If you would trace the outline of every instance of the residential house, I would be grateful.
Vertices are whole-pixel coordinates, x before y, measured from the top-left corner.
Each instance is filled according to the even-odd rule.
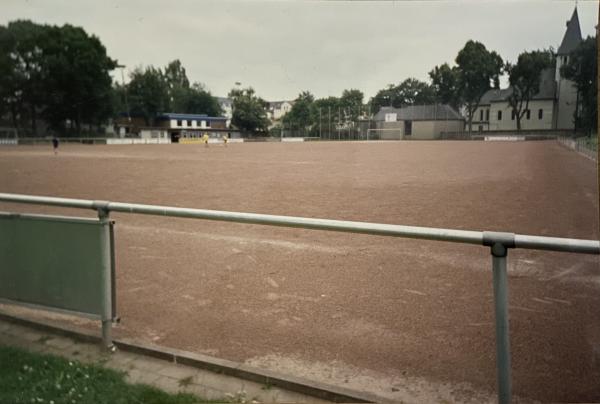
[[[293,101],[271,101],[273,102],[268,102],[267,115],[268,118],[273,121],[276,121],[280,119],[289,112],[290,112],[293,105]]]
[[[231,98],[225,97],[216,97],[220,107],[221,107],[222,111],[222,115],[227,118],[226,123],[226,124],[229,128],[231,122],[233,110],[233,101]]]

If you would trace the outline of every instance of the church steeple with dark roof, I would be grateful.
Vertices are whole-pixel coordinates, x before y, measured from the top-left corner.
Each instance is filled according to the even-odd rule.
[[[557,55],[569,55],[579,44],[582,40],[581,32],[580,27],[578,16],[577,7],[575,7],[571,19],[567,23],[567,28],[560,46],[558,47]]]

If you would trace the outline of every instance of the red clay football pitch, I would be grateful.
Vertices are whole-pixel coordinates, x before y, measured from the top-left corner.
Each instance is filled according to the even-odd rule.
[[[395,400],[492,400],[496,384],[492,277],[490,250],[479,246],[192,220],[116,214],[118,310],[123,321],[116,332],[128,337],[233,360],[356,389],[367,390]],[[226,148],[218,145],[62,146],[57,157],[49,147],[8,146],[0,148],[0,192],[7,192],[371,222],[598,239],[598,194],[595,163],[552,142],[439,142],[338,143],[332,142],[231,144]],[[571,254],[517,250],[509,253],[509,299],[514,393],[524,398],[546,401],[600,401],[600,273],[598,257]],[[65,213],[90,216],[94,212],[2,204],[0,210]]]

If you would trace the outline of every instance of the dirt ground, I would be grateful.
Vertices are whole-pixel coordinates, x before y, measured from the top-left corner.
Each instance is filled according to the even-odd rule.
[[[116,223],[119,333],[154,343],[199,352],[371,392],[399,401],[480,401],[495,400],[495,354],[491,257],[487,248],[446,243],[114,213]],[[0,147],[0,191],[18,193],[385,223],[598,239],[598,195],[595,163],[552,142],[456,142],[406,142],[336,143],[332,142],[231,144],[226,148],[217,145],[61,146],[58,157],[43,146]],[[510,319],[514,393],[526,400],[557,401],[600,401],[600,273],[598,257],[571,254],[516,250],[509,253]],[[67,213],[90,216],[94,212],[1,204],[0,210]]]

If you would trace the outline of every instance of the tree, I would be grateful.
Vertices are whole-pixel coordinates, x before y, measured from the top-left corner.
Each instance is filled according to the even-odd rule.
[[[488,51],[482,43],[469,40],[459,52],[456,58],[459,94],[461,94],[467,113],[469,133],[471,133],[472,127],[473,114],[478,107],[482,96],[493,86],[499,89],[499,78],[504,65],[502,58],[494,51]]]
[[[167,89],[167,94],[168,102],[165,108],[173,112],[182,113],[205,114],[212,116],[220,115],[222,112],[217,100],[205,88],[201,83],[195,83],[190,86],[190,82],[187,76],[186,70],[183,66],[180,60],[176,59],[168,64],[163,71],[162,78]]]
[[[232,89],[228,95],[233,100],[232,107],[232,124],[242,131],[248,133],[254,134],[261,133],[267,133],[269,121],[266,115],[266,109],[267,103],[261,98],[255,95],[254,89],[250,87],[246,89]]]
[[[144,118],[146,125],[153,125],[157,116],[169,109],[169,98],[168,87],[164,79],[161,70],[148,65],[144,70],[140,67],[136,68],[131,74],[128,86],[129,101],[132,114],[141,116]]]
[[[597,61],[596,57],[597,53],[597,43],[595,37],[588,37],[578,45],[578,46],[571,54],[568,63],[561,67],[561,75],[565,78],[574,82],[577,89],[581,110],[574,118],[575,122],[575,127],[584,129],[588,134],[597,129]]]
[[[461,101],[460,92],[458,86],[458,72],[456,67],[451,67],[446,63],[435,67],[429,73],[432,83],[432,87],[435,94],[436,102],[449,105],[456,110],[460,108]]]
[[[0,30],[0,67],[1,75],[0,98],[10,111],[14,126],[19,127],[28,122],[33,135],[37,135],[37,120],[40,112],[51,127],[56,130],[63,130],[68,120],[74,123],[79,133],[83,122],[98,123],[111,115],[112,83],[109,73],[117,64],[107,56],[105,48],[97,37],[88,35],[82,28],[69,25],[57,26],[41,25],[28,21],[19,20],[9,23],[7,27]]]
[[[401,98],[404,105],[423,105],[435,103],[435,94],[433,88],[428,84],[414,78],[410,78],[403,81],[398,87],[398,93]]]
[[[339,100],[339,105],[344,112],[344,116],[346,121],[352,122],[356,122],[361,114],[361,110],[363,106],[363,102],[364,94],[360,90],[356,89],[352,89],[348,90],[344,90]]]
[[[16,97],[15,93],[16,89],[14,85],[13,73],[15,70],[15,61],[12,55],[13,50],[15,46],[13,36],[6,26],[0,26],[0,117],[10,113],[12,124],[15,128],[18,128],[16,106]]]
[[[293,130],[301,130],[305,131],[311,128],[314,123],[314,108],[313,110],[314,97],[310,92],[304,91],[297,96],[291,109],[283,118],[284,125]]]
[[[47,40],[47,32],[49,27],[36,24],[29,21],[20,20],[9,23],[0,33],[0,72],[2,72],[0,82],[0,95],[2,102],[11,113],[13,124],[17,129],[23,126],[29,126],[32,134],[37,134],[37,112],[41,108],[45,90],[44,86],[47,73],[44,61],[44,50]]]
[[[391,106],[396,108],[400,108],[407,105],[423,105],[435,103],[435,93],[433,88],[428,84],[413,78],[408,78],[396,86],[391,84],[385,89],[381,90],[370,100],[375,112],[384,106]]]
[[[182,107],[181,111],[184,113],[201,114],[206,114],[210,116],[218,116],[222,114],[222,110],[216,98],[212,96],[210,92],[206,90],[202,84],[198,83],[194,83],[190,88],[186,90],[184,100],[182,103]],[[175,109],[171,108],[172,110],[179,111]]]
[[[387,88],[378,91],[375,96],[371,98],[370,102],[373,107],[376,113],[380,108],[385,106],[398,108],[402,106],[401,101],[398,97],[394,97],[394,91],[395,87],[393,84],[389,84]]]
[[[179,60],[177,59],[168,64],[165,68],[162,77],[167,88],[169,105],[168,109],[174,112],[185,113],[188,102],[191,95],[189,79],[187,77],[186,71]]]
[[[43,115],[54,129],[63,129],[65,121],[72,121],[75,125],[77,133],[81,134],[81,127],[82,123],[99,124],[112,115],[112,79],[108,73],[116,67],[116,62],[107,56],[106,49],[96,36],[89,35],[81,28],[67,24],[61,27],[51,27],[47,34],[49,43],[45,51],[45,60],[47,67],[47,87],[46,108]]]
[[[200,83],[195,83],[190,86],[185,69],[179,60],[173,60],[163,70],[150,66],[143,69],[138,67],[131,74],[131,79],[127,87],[132,114],[143,116],[147,125],[153,125],[157,116],[162,113],[169,112],[196,114],[206,114],[210,116],[217,116],[223,113],[215,97]]]
[[[329,138],[331,135],[331,130],[341,124],[341,115],[337,112],[341,110],[341,102],[339,98],[331,96],[330,97],[318,99],[313,103],[313,108],[315,112],[315,117],[317,120],[314,130],[318,130],[320,124],[320,126],[322,131],[327,132]]]
[[[508,101],[516,118],[517,130],[521,131],[521,120],[528,109],[530,100],[540,91],[541,78],[541,74],[543,70],[553,65],[554,57],[551,51],[541,51],[523,52],[519,56],[516,64],[506,63],[505,70],[509,76],[509,81],[512,91],[509,96]]]
[[[184,88],[189,88],[190,86],[189,80],[187,76],[186,71],[179,59],[175,59],[177,60],[172,61],[165,67],[164,72],[164,78],[169,88],[172,89],[177,87]]]

